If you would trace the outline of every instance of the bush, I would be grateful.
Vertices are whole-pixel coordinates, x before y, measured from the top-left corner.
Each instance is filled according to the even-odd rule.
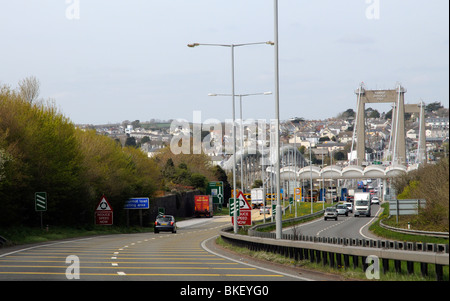
[[[449,232],[449,163],[448,159],[443,159],[436,164],[428,164],[421,167],[416,171],[410,173],[402,177],[395,179],[394,184],[395,188],[400,192],[398,198],[424,199],[427,201],[425,209],[420,210],[416,220],[425,230],[431,228],[437,231]]]

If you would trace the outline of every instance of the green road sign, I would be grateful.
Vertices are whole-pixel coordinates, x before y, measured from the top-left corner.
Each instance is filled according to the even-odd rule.
[[[38,211],[46,211],[47,209],[47,196],[46,192],[36,192],[35,195],[35,210]]]
[[[158,207],[158,214],[160,215],[164,215],[165,213],[165,208],[163,207]]]
[[[230,197],[229,201],[230,207],[229,215],[232,216],[234,216],[235,204],[235,203],[239,204],[239,200],[238,198],[237,203],[235,199],[231,199]],[[238,204],[237,209],[237,216],[241,215],[240,214],[240,207]]]
[[[216,204],[223,204],[224,202],[224,197],[223,182],[221,181],[214,181],[208,183],[206,195],[211,195],[213,198],[213,203]]]
[[[272,204],[272,216],[275,216],[276,214],[276,205],[274,204]]]

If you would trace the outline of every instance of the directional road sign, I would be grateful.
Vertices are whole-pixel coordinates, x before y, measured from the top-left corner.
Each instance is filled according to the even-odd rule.
[[[229,199],[230,209],[229,214],[230,216],[234,216],[234,212],[236,205],[235,207],[236,201],[236,199],[229,198],[231,199]],[[237,212],[237,216],[239,216],[240,212],[240,208],[238,205]],[[239,198],[238,201],[239,203]]]
[[[214,181],[208,183],[206,195],[211,195],[213,198],[213,204],[223,204],[224,200],[223,182],[221,181]]]
[[[47,209],[47,196],[46,192],[36,192],[35,195],[35,210],[38,211],[46,211]]]

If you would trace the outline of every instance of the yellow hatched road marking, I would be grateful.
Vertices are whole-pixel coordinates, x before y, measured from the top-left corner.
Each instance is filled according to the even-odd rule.
[[[273,274],[275,275],[245,274],[160,274],[162,273],[154,274],[146,274],[126,274],[126,276],[163,276],[168,277],[166,276],[183,277],[199,277],[203,276],[210,277],[284,277],[283,275]],[[16,274],[37,275],[66,275],[66,273],[48,272],[4,272],[0,271],[0,274],[13,274],[18,275]],[[107,273],[80,273],[80,276],[120,276],[116,273],[111,274]]]
[[[226,259],[220,258],[212,258],[214,257],[206,258],[200,258],[196,257],[192,258],[180,257],[174,257],[168,256],[160,255],[156,257],[151,256],[147,257],[120,257],[121,260],[131,259],[134,260],[140,260],[138,259],[147,260],[158,260],[163,259],[194,260],[200,260],[198,259],[210,261],[211,260],[223,261]],[[63,256],[41,256],[27,255],[24,255],[20,256],[8,256],[8,258],[25,258],[29,257],[36,258],[59,258],[64,259],[67,257]],[[80,257],[83,259],[96,259],[93,257]],[[106,255],[105,253],[105,257],[110,258],[111,255]]]
[[[229,267],[231,268],[225,267],[133,267],[121,266],[120,269],[167,269],[176,270],[180,269],[181,270],[185,269],[194,270],[256,270],[256,268],[241,268]],[[5,266],[0,266],[0,268],[67,268],[67,266],[48,266],[40,265],[42,266],[18,265],[3,265]],[[117,267],[105,267],[87,266],[83,266],[79,268],[82,269],[117,269]]]
[[[141,253],[119,252],[114,252],[112,253],[117,255],[136,256],[140,256],[146,254],[150,255],[149,256],[149,257],[156,256],[156,255],[162,257],[160,256],[168,257],[177,256],[198,257],[215,257],[215,255],[210,254],[206,252],[202,254],[190,254],[182,253],[178,252],[178,253],[169,254],[157,252],[145,252]],[[40,252],[35,253],[27,252],[26,254],[22,255],[15,255],[15,257],[35,256],[38,257],[54,255],[59,255],[68,254],[68,252],[45,252],[40,253]],[[104,253],[98,254],[99,255],[104,255],[106,256],[111,255],[111,252],[107,253],[103,252]],[[83,254],[79,254],[77,255],[84,256],[84,254]],[[93,255],[98,255],[97,254],[91,254]],[[90,254],[85,254],[88,255]]]
[[[201,264],[201,262],[185,262],[177,261],[173,262],[173,261],[148,262],[130,261],[114,261],[114,262],[114,263],[123,264],[141,264],[139,265],[150,264],[154,265],[157,264]],[[57,263],[61,263],[61,261],[60,260],[56,261],[48,260],[21,260],[20,262],[25,262],[44,263],[44,262],[48,263],[53,262]],[[209,265],[238,265],[238,263],[230,262],[208,262]],[[83,263],[88,263],[107,264],[111,264],[113,261],[87,261],[83,261]],[[18,262],[17,260],[0,260],[0,262]]]

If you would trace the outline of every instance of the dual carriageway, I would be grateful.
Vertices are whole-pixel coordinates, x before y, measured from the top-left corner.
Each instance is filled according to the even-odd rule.
[[[341,280],[338,276],[311,272],[306,270],[289,268],[258,261],[226,251],[213,242],[221,229],[230,224],[230,218],[226,216],[216,216],[210,219],[193,219],[179,222],[177,233],[152,233],[109,235],[75,239],[24,246],[19,246],[0,249],[0,280],[49,280],[53,281],[72,280],[104,281],[117,280],[162,281],[292,281],[313,280]],[[318,220],[305,224],[301,230],[304,234],[315,235],[366,235],[364,229],[371,219],[340,216],[337,222]],[[255,209],[251,211],[254,219],[260,218],[259,211]],[[291,230],[285,228],[286,234]]]

